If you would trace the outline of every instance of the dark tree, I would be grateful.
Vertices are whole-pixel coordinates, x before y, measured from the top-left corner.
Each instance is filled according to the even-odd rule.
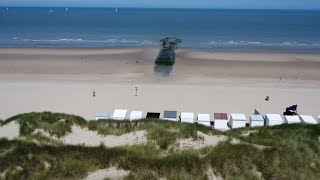
[[[160,40],[160,41],[162,44],[162,46],[155,62],[155,64],[162,65],[166,65],[171,66],[175,64],[175,51],[178,47],[178,46],[182,41],[181,39],[174,37],[168,37]]]

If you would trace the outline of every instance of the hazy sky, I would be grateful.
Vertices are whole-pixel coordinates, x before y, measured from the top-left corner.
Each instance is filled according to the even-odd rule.
[[[56,6],[69,7],[73,6],[74,7],[153,7],[190,8],[228,8],[251,9],[256,9],[254,8],[263,9],[320,9],[320,0],[0,0],[0,6],[41,6],[52,7]]]

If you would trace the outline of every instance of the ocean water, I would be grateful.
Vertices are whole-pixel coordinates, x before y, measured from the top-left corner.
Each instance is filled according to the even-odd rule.
[[[32,8],[10,7],[7,11],[7,7],[0,7],[0,47],[110,47],[145,46],[159,46],[161,37],[174,36],[182,39],[181,48],[232,51],[283,51],[306,52],[320,52],[320,11],[250,10],[223,10],[201,9],[140,9],[118,8],[117,12],[115,8],[67,8]]]

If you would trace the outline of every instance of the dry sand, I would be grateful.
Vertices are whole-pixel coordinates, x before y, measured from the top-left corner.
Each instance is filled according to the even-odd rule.
[[[213,147],[217,145],[221,142],[228,140],[228,138],[227,136],[219,135],[207,135],[199,131],[197,133],[197,139],[195,140],[191,138],[187,139],[183,139],[179,140],[175,143],[175,146],[178,147],[179,150],[192,149],[196,149],[198,150],[207,147]]]
[[[89,180],[102,180],[106,179],[115,180],[119,180],[123,179],[130,174],[130,171],[126,171],[122,169],[118,169],[115,167],[110,167],[106,169],[101,169],[91,173],[84,179]]]
[[[52,136],[47,132],[42,129],[37,129],[32,133],[35,134],[39,133],[42,135],[51,138],[51,139],[60,141],[65,144],[74,145],[96,146],[100,146],[102,144],[106,146],[107,147],[115,147],[131,145],[142,144],[146,144],[148,141],[147,136],[147,132],[145,131],[138,131],[125,134],[121,135],[122,136],[108,135],[106,136],[98,134],[98,132],[96,131],[91,131],[86,128],[84,129],[79,126],[72,126],[71,128],[72,132],[60,138],[55,137],[57,136]]]
[[[256,53],[193,51],[182,49],[177,52],[177,61],[170,77],[162,78],[156,77],[153,71],[154,61],[159,50],[154,48],[123,48],[101,49],[44,49],[2,48],[0,52],[0,119],[7,118],[18,113],[45,110],[77,114],[89,119],[94,119],[95,113],[99,111],[112,111],[117,108],[122,108],[130,110],[137,110],[163,112],[163,110],[191,111],[196,113],[233,112],[245,113],[248,117],[256,108],[263,113],[282,113],[288,105],[298,104],[299,113],[316,116],[320,115],[320,56],[316,54],[294,53]],[[138,96],[134,96],[133,85],[139,85]],[[269,103],[264,100],[266,96],[270,96]],[[92,97],[92,91],[96,91],[96,98]]]
[[[95,146],[99,146],[103,144],[107,147],[115,147],[129,145],[142,144],[146,144],[147,142],[147,135],[146,131],[138,131],[130,133],[129,133],[119,136],[110,135],[106,136],[101,135],[96,131],[90,131],[86,129],[82,129],[81,127],[77,126],[73,126],[72,128],[72,132],[61,138],[62,142],[66,144],[75,145]]]

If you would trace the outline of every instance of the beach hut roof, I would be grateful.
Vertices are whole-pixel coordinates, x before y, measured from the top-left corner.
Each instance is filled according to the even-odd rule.
[[[108,117],[109,113],[110,112],[97,112],[96,115],[96,117]]]
[[[166,118],[177,118],[177,111],[164,111],[164,113],[163,117]]]
[[[228,120],[228,116],[227,113],[214,113],[214,119],[217,120]]]
[[[159,119],[160,115],[160,113],[154,112],[147,112],[146,118],[155,118]]]
[[[132,111],[130,115],[130,117],[142,117],[143,111]]]
[[[244,114],[238,113],[231,113],[231,116],[233,120],[247,121],[246,120],[246,116]]]
[[[116,109],[113,114],[113,118],[125,118],[127,111],[128,110],[120,109]]]
[[[261,115],[261,114],[256,108],[253,115]]]
[[[181,112],[181,116],[180,114],[181,119],[193,119],[194,117],[194,113],[192,112]]]
[[[264,121],[263,116],[261,115],[251,115],[250,117],[252,121]]]
[[[205,121],[209,122],[210,120],[210,115],[208,114],[198,114],[198,121]]]
[[[289,122],[301,122],[299,117],[297,116],[285,116],[286,120]]]
[[[306,123],[317,123],[317,121],[310,115],[300,115],[301,120]]]
[[[267,118],[271,121],[283,121],[283,120],[279,114],[266,114]]]

